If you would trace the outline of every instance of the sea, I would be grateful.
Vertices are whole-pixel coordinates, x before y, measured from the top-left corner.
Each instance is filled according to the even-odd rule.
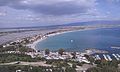
[[[110,47],[120,47],[120,27],[116,27],[114,28],[107,28],[95,29],[91,30],[77,31],[66,33],[62,34],[49,37],[46,39],[40,42],[36,45],[36,48],[39,50],[45,50],[47,48],[53,51],[55,51],[61,48],[65,49],[67,51],[84,51],[86,49],[93,48],[101,50],[109,51],[109,53],[120,53],[120,49],[115,49]]]

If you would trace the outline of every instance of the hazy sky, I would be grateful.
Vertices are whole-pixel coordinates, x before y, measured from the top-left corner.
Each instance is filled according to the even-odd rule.
[[[36,26],[53,25],[62,24],[74,22],[88,21],[93,20],[119,20],[120,18],[120,0],[0,0],[0,27],[15,27],[32,26]]]

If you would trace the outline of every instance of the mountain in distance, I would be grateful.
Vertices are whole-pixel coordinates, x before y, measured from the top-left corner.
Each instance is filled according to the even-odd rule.
[[[120,20],[107,21],[103,20],[96,20],[98,21],[93,21],[81,22],[72,23],[60,25],[58,26],[81,26],[92,25],[96,25],[100,24],[102,25],[109,24],[113,24],[111,25],[116,24],[114,25],[119,24],[120,24]]]
[[[30,27],[22,27],[8,28],[0,28],[1,29],[37,29],[35,28],[42,29],[53,29],[65,26],[86,26],[91,25],[89,26],[94,25],[99,25],[99,24],[103,25],[107,24],[112,25],[110,24],[114,25],[118,24],[117,25],[119,24],[120,26],[120,20],[96,20],[98,21],[93,21],[79,22],[71,23],[58,25],[42,26],[38,26]]]
[[[120,26],[120,20],[111,20],[113,21],[105,20],[96,20],[98,21],[93,21],[79,22],[71,23],[59,25],[55,25],[47,26],[41,26],[39,27],[48,28],[57,28],[65,26],[86,26],[90,25],[88,26],[97,25],[118,25],[119,24]]]

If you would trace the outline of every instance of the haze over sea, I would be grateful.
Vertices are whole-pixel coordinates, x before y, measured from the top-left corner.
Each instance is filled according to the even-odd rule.
[[[54,51],[59,49],[60,48],[64,48],[65,50],[72,51],[82,51],[86,49],[87,48],[94,48],[104,50],[108,50],[108,51],[113,53],[114,52],[119,52],[120,50],[119,48],[119,50],[110,48],[113,47],[120,47],[120,27],[116,27],[118,28],[109,28],[99,29],[93,30],[79,31],[67,33],[62,34],[50,37],[46,39],[41,42],[39,42],[36,46],[37,49],[43,50],[47,48],[51,49],[49,50],[54,50]]]

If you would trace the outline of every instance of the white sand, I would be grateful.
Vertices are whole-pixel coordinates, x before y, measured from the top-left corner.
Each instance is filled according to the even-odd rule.
[[[36,45],[40,42],[48,38],[49,37],[62,34],[71,32],[80,31],[91,30],[95,28],[87,28],[85,29],[76,30],[70,31],[60,32],[47,35],[46,37],[42,37],[42,38],[32,43],[33,44],[29,44],[26,46],[30,46],[28,47],[32,48],[37,51]]]
[[[46,39],[48,37],[43,37],[45,38],[42,38],[36,41],[31,44],[30,44],[25,45],[29,47],[32,48],[37,51],[36,46],[38,43]]]

